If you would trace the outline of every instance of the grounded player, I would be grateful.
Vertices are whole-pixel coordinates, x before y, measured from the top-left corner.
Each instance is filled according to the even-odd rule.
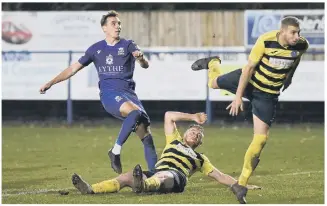
[[[189,177],[191,177],[195,172],[200,171],[204,174],[225,185],[230,186],[237,182],[236,180],[230,176],[221,172],[212,165],[206,156],[195,151],[196,148],[201,145],[204,135],[204,131],[203,127],[197,124],[203,124],[206,120],[206,114],[202,113],[191,114],[178,112],[166,112],[164,122],[164,130],[166,138],[166,145],[158,162],[156,163],[155,174],[150,177],[146,171],[142,171],[140,165],[136,165],[133,171],[121,175],[116,178],[90,185],[82,179],[79,175],[75,174],[72,177],[72,184],[83,194],[108,193],[117,192],[125,187],[131,187],[136,193],[145,192],[159,192],[164,193],[177,192],[183,192]],[[198,123],[190,126],[181,138],[175,123],[178,121],[194,121]],[[248,185],[248,189],[260,189],[258,186]]]
[[[251,102],[252,106],[254,129],[254,137],[245,155],[243,169],[237,183],[232,186],[232,190],[240,203],[246,203],[245,197],[247,193],[246,186],[251,175],[258,164],[260,154],[267,141],[269,128],[274,120],[280,89],[284,86],[283,91],[288,88],[291,83],[293,75],[300,61],[302,55],[308,48],[309,44],[305,38],[300,36],[299,20],[294,17],[286,17],[281,22],[281,26],[280,30],[272,31],[264,34],[259,37],[249,56],[248,64],[244,68],[222,75],[219,67],[221,63],[220,59],[216,57],[205,58],[197,60],[192,66],[192,70],[208,69],[208,87],[215,89],[224,89],[236,94],[235,99],[226,109],[230,109],[229,114],[233,116],[239,114],[239,108],[243,111],[242,97],[246,98]]]
[[[140,138],[144,145],[145,157],[150,171],[153,171],[157,160],[157,156],[152,136],[149,128],[150,120],[140,101],[135,93],[135,83],[133,80],[133,74],[135,66],[135,58],[144,69],[149,67],[148,61],[145,58],[137,45],[131,40],[120,38],[121,26],[121,22],[116,11],[110,11],[101,18],[101,26],[105,35],[105,39],[98,42],[89,47],[83,56],[75,63],[70,66],[49,82],[40,89],[40,93],[44,93],[52,86],[71,77],[83,68],[93,62],[97,70],[99,78],[100,99],[105,110],[116,118],[123,120],[121,129],[115,144],[109,151],[108,154],[111,161],[111,165],[115,172],[122,173],[122,168],[120,158],[122,146],[133,130]]]

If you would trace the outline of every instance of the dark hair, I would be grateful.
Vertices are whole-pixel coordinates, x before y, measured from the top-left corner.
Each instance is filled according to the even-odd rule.
[[[108,16],[109,17],[118,17],[119,15],[119,13],[114,10],[110,10],[107,14],[102,16],[101,20],[100,24],[101,22],[101,26],[104,26],[106,24]]]
[[[283,18],[281,22],[281,25],[284,26],[291,26],[300,27],[300,24],[299,19],[293,16],[288,16],[284,18]]]

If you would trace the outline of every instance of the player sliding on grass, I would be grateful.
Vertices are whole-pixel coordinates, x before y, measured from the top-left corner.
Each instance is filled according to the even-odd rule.
[[[240,203],[246,203],[245,199],[247,192],[246,186],[251,175],[259,163],[259,157],[268,137],[269,128],[274,120],[280,89],[284,86],[283,91],[288,88],[292,81],[293,75],[300,61],[302,55],[308,48],[309,44],[305,38],[300,36],[299,20],[294,17],[287,17],[282,20],[280,30],[266,33],[259,37],[250,54],[248,63],[243,69],[239,69],[223,75],[220,70],[221,60],[217,57],[212,57],[197,60],[192,66],[192,70],[208,69],[209,87],[215,89],[224,89],[236,94],[235,99],[226,109],[230,109],[229,114],[233,116],[239,114],[239,108],[243,110],[242,96],[246,98],[251,102],[252,106],[254,129],[254,137],[245,155],[243,169],[237,183],[232,186],[232,190]]]
[[[122,147],[125,142],[133,130],[142,141],[144,145],[144,151],[149,170],[154,172],[154,167],[157,160],[157,156],[152,136],[149,128],[150,120],[135,92],[135,83],[133,80],[133,74],[135,66],[135,58],[144,69],[149,67],[148,61],[145,58],[137,45],[131,40],[120,38],[121,26],[121,22],[118,17],[118,13],[114,11],[110,11],[101,18],[101,26],[106,36],[105,39],[98,42],[89,47],[83,56],[75,63],[70,66],[48,83],[41,87],[40,93],[45,93],[49,88],[55,84],[68,79],[86,66],[93,62],[98,72],[99,80],[100,98],[103,106],[108,113],[117,118],[123,120],[121,129],[115,144],[109,151],[108,154],[111,161],[111,165],[115,172],[122,174],[122,169],[120,155]]]
[[[156,164],[155,169],[155,174],[151,176],[146,172],[142,170],[140,165],[136,165],[133,171],[121,175],[116,178],[90,185],[75,173],[72,177],[72,184],[83,194],[108,193],[117,192],[125,187],[131,187],[137,193],[145,192],[174,193],[183,192],[188,180],[195,172],[199,171],[224,185],[230,186],[236,183],[235,179],[228,175],[223,173],[212,165],[206,156],[195,151],[196,148],[201,145],[204,137],[204,129],[199,124],[203,124],[207,118],[206,114],[202,113],[191,114],[178,112],[166,112],[164,122],[164,130],[166,138],[166,145],[159,160]],[[186,131],[182,137],[178,131],[176,125],[176,121],[194,121],[198,124],[193,124]],[[248,185],[247,189],[260,189],[258,186]]]

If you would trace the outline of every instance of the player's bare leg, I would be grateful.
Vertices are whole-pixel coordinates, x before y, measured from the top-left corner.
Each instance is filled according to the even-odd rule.
[[[110,159],[111,163],[111,166],[116,173],[121,174],[122,172],[122,168],[120,154],[122,144],[124,143],[132,131],[132,127],[136,126],[135,125],[135,123],[140,117],[141,113],[139,107],[132,102],[131,101],[127,101],[122,104],[120,108],[120,111],[123,117],[128,117],[131,113],[130,119],[127,120],[127,118],[124,120],[128,121],[129,120],[126,125],[123,124],[121,131],[119,135],[121,135],[123,131],[123,138],[124,138],[121,143],[116,143],[113,148],[112,148],[108,151],[108,155]],[[125,130],[124,126],[128,127]],[[119,141],[119,136],[118,139]]]
[[[237,183],[233,185],[231,189],[236,196],[239,202],[244,204],[246,202],[245,198],[247,193],[247,189],[246,186],[250,177],[257,166],[260,160],[259,158],[262,151],[266,143],[268,137],[269,127],[266,123],[261,120],[255,115],[253,115],[254,129],[254,136],[252,141],[244,157],[244,162],[242,172],[239,178]]]

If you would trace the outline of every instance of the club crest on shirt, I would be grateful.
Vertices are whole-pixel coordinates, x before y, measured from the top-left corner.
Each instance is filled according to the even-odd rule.
[[[109,65],[113,64],[113,57],[110,53],[107,57],[106,55],[106,64],[110,64]]]
[[[118,50],[118,55],[124,55],[124,48],[122,47],[121,46]]]
[[[116,96],[115,99],[118,103],[119,102],[122,100],[122,97],[118,96]]]

